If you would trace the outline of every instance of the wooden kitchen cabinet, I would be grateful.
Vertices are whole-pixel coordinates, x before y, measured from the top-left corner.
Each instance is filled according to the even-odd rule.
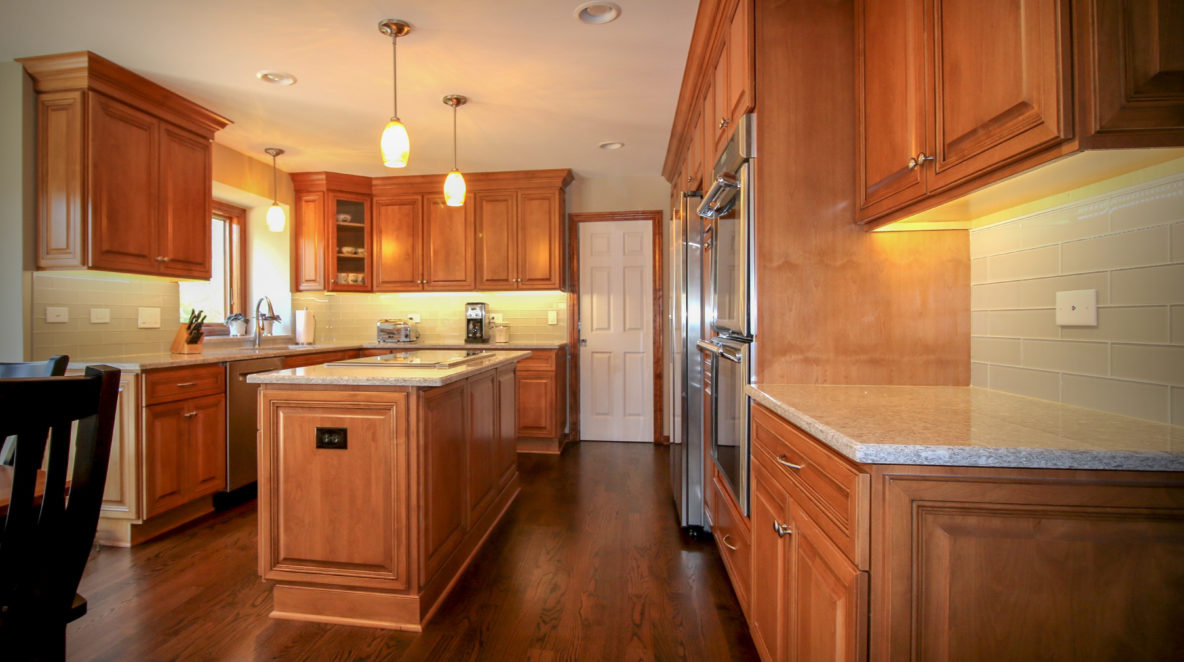
[[[754,33],[752,0],[739,0],[733,7],[732,13],[726,17],[726,31],[722,35],[722,44],[712,72],[711,90],[704,110],[711,137],[707,144],[709,154],[708,159],[713,160],[722,150],[742,115],[754,106]]]
[[[456,207],[447,206],[442,193],[424,194],[424,278],[423,289],[430,291],[457,291],[472,290],[475,284],[474,234],[473,227],[474,218],[471,205]]]
[[[517,363],[516,387],[517,397],[517,452],[561,453],[566,440],[567,390],[566,345],[554,350],[533,350],[531,356]]]
[[[221,364],[148,371],[143,374],[144,406],[143,410],[144,496],[144,518],[152,517],[222,489],[225,485],[226,420],[225,371]]]
[[[899,208],[959,182],[982,175],[1026,155],[1060,144],[1073,136],[1069,66],[1069,8],[1066,0],[1042,0],[1026,3],[984,3],[973,0],[895,0],[880,2],[857,1],[857,151],[859,219],[867,220]]]
[[[291,174],[297,202],[294,215],[291,251],[292,291],[331,291],[364,292],[372,290],[373,267],[371,200],[371,183],[369,178],[325,172],[307,172]]]
[[[752,550],[750,522],[741,512],[729,489],[718,472],[713,470],[711,484],[708,488],[712,494],[708,502],[711,509],[712,530],[721,557],[741,607],[747,617],[750,612],[749,596],[751,585]]]
[[[1184,612],[1184,569],[1176,560],[1184,557],[1184,476],[1178,473],[925,466],[856,465],[761,405],[753,405],[750,630],[763,660],[1027,659],[1034,656],[1052,660],[1177,659],[1184,650],[1184,634],[1177,625]],[[845,479],[839,465],[852,471],[856,482]]]
[[[334,351],[296,354],[283,357],[283,363],[284,369],[296,368],[324,364],[324,363],[354,359],[360,356],[361,352],[356,349]],[[390,353],[388,350],[382,353]]]
[[[37,268],[41,269],[78,268],[200,279],[210,278],[212,143],[214,134],[228,124],[228,120],[93,53],[81,52],[21,59],[38,93],[38,178]]]
[[[537,190],[484,192],[474,195],[477,239],[477,288],[495,290],[531,289],[546,290],[560,289],[562,283],[563,251],[563,194],[561,190],[544,189]]]
[[[497,417],[497,440],[496,465],[499,469],[498,483],[504,483],[517,473],[517,396],[516,367],[498,368],[496,375]]]
[[[374,279],[373,286],[375,291],[422,291],[424,282],[423,219],[423,196],[418,194],[412,194],[374,199],[374,224],[372,245],[374,252]]]

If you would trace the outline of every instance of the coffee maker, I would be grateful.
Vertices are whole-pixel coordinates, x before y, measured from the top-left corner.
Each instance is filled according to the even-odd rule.
[[[486,310],[488,304],[481,302],[470,302],[465,304],[465,316],[466,322],[465,343],[489,343],[489,327]]]

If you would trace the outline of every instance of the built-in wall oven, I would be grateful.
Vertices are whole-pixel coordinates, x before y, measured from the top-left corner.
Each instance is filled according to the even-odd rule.
[[[705,299],[709,303],[710,337],[697,346],[710,357],[711,409],[710,446],[713,459],[744,514],[749,513],[749,400],[743,389],[754,377],[752,369],[756,323],[753,233],[754,209],[755,115],[749,114],[743,117],[731,139],[715,163],[711,185],[697,211],[699,215],[711,221],[709,236],[703,243],[707,256],[709,292]]]

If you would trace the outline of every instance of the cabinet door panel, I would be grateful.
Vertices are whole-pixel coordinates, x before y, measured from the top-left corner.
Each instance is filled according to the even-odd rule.
[[[717,155],[721,153],[727,137],[731,132],[728,122],[729,102],[728,96],[729,46],[725,39],[722,49],[714,66],[711,89],[709,95],[711,114],[707,121],[710,138],[708,145],[711,149],[711,154]]]
[[[328,252],[327,267],[328,291],[370,291],[372,282],[371,267],[371,232],[370,201],[368,197],[341,194],[330,192],[327,197],[327,248]],[[361,282],[347,281],[340,275],[349,273],[349,277],[362,278]],[[350,221],[338,221],[338,217],[343,214],[349,216]],[[347,254],[346,248],[355,251]],[[363,253],[356,253],[359,248]]]
[[[728,37],[728,97],[727,104],[728,116],[732,126],[736,125],[742,115],[753,107],[752,95],[754,71],[753,30],[753,9],[751,0],[740,0],[730,26]]]
[[[498,468],[499,483],[506,479],[511,471],[516,469],[517,463],[516,443],[517,431],[517,390],[515,370],[511,368],[498,369],[497,377],[498,427],[498,447],[496,464]]]
[[[37,240],[37,267],[87,267],[87,209],[85,196],[86,112],[85,93],[80,90],[38,94],[38,160],[37,183],[38,213]]]
[[[926,194],[922,168],[908,169],[909,159],[925,150],[925,57],[922,3],[912,0],[863,0],[857,3],[857,155],[859,207],[861,218],[899,207]]]
[[[477,193],[473,197],[476,237],[476,255],[477,287],[483,289],[516,289],[519,275],[518,264],[518,238],[515,233],[517,202],[514,192]]]
[[[419,499],[422,521],[421,547],[423,552],[419,557],[421,586],[428,581],[460,543],[467,528],[467,488],[465,439],[466,435],[466,390],[463,381],[452,385],[426,391],[422,400],[421,417],[423,432],[419,469],[423,493]]]
[[[562,230],[560,219],[562,212],[559,208],[559,193],[555,191],[523,191],[518,196],[518,287],[533,289],[558,289],[560,285]]]
[[[211,274],[211,159],[210,142],[202,137],[162,122],[160,136],[159,252],[167,261],[161,263],[160,273],[189,278],[209,279]]]
[[[151,516],[182,504],[186,501],[186,446],[189,441],[189,418],[184,415],[191,410],[185,401],[148,406],[144,408],[145,498],[145,516]]]
[[[763,660],[785,660],[788,653],[784,650],[785,627],[787,607],[785,600],[785,585],[789,578],[785,573],[787,547],[792,531],[784,532],[789,526],[787,495],[760,465],[754,463],[751,506],[752,548],[750,611],[750,627],[753,640]]]
[[[496,374],[492,371],[468,380],[469,413],[467,418],[469,427],[467,449],[469,522],[477,521],[494,496],[500,475],[498,468],[498,437],[496,399]]]
[[[189,411],[195,414],[187,418],[189,429],[189,438],[187,468],[189,483],[186,501],[223,489],[226,485],[226,444],[225,395],[216,395],[189,401]]]
[[[529,372],[517,372],[518,409],[517,414],[518,436],[537,437],[555,437],[556,427],[553,413],[555,409],[555,377],[553,373]]]
[[[298,195],[293,225],[293,289],[297,291],[322,291],[326,289],[325,234],[325,195],[322,191]]]
[[[158,272],[157,228],[158,198],[158,121],[150,115],[99,94],[90,94],[90,98],[91,266],[104,269],[154,274]]]
[[[934,112],[931,123],[935,135],[930,142],[937,160],[926,167],[930,192],[1004,164],[1024,154],[1061,142],[1073,134],[1067,115],[1068,65],[1068,11],[1061,0],[1032,0],[1008,3],[973,0],[936,0],[933,5],[933,56]]]
[[[802,661],[829,660],[854,662],[866,659],[866,625],[868,609],[868,574],[860,571],[836,548],[802,511],[791,502],[793,531],[792,556],[787,569],[793,572],[788,594],[792,615],[788,647],[793,653],[793,659]]]
[[[425,251],[424,256],[425,290],[444,290],[473,289],[475,285],[473,218],[470,205],[459,207],[450,207],[446,205],[442,194],[424,195],[425,219],[424,223]]]
[[[422,289],[422,257],[423,251],[422,228],[422,200],[419,195],[379,200],[374,201],[374,287],[375,291],[402,291]]]

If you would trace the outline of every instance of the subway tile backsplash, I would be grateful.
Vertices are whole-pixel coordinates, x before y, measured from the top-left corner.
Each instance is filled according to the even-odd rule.
[[[1184,173],[970,231],[972,351],[971,383],[978,386],[1177,425],[1184,425]],[[1058,327],[1055,323],[1055,297],[1058,290],[1097,289],[1099,311],[1097,327]]]

